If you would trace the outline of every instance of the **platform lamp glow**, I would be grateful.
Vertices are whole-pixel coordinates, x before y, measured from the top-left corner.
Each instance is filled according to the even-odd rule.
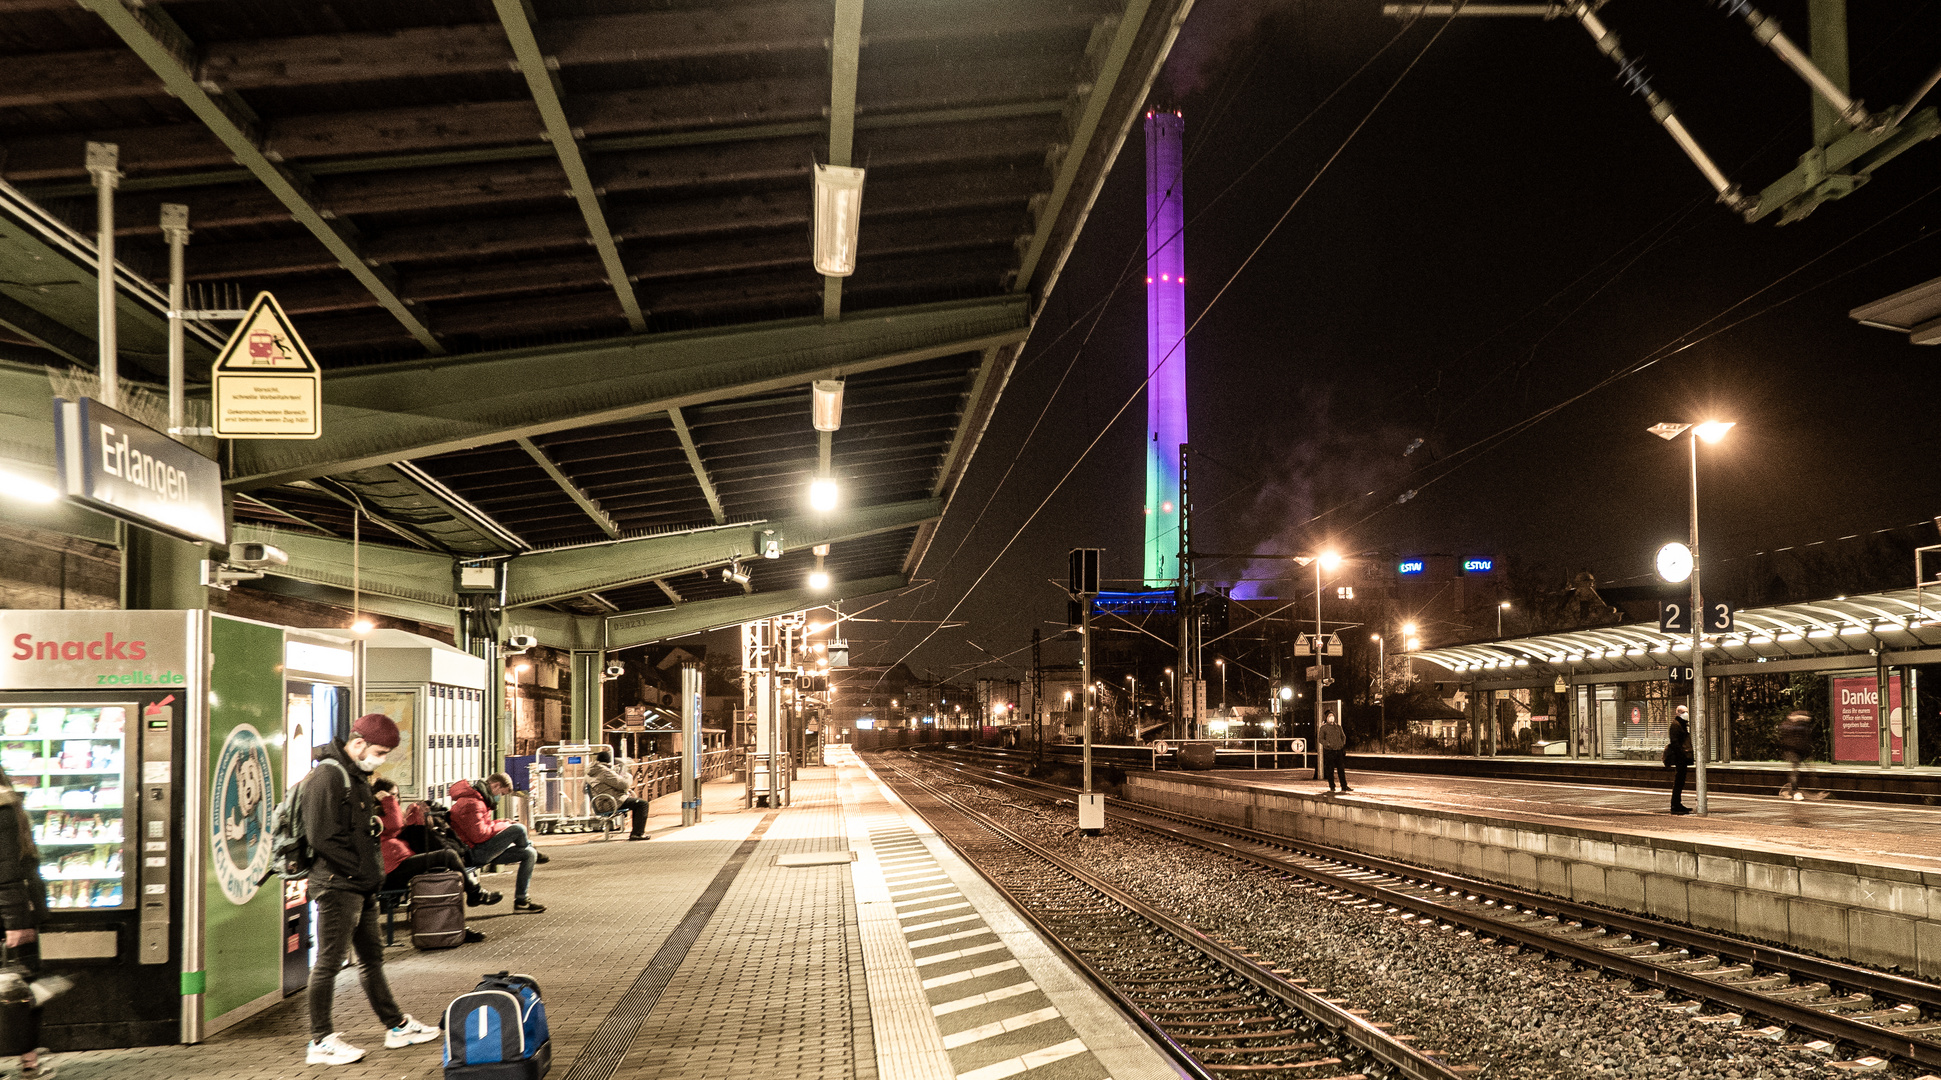
[[[1734,422],[1708,421],[1697,425],[1669,422],[1653,425],[1647,431],[1669,441],[1687,433],[1689,447],[1690,507],[1689,580],[1690,661],[1693,668],[1690,737],[1696,765],[1694,787],[1695,811],[1702,816],[1708,812],[1707,777],[1706,771],[1708,752],[1706,705],[1707,693],[1703,653],[1704,609],[1701,593],[1698,493],[1696,446],[1699,439],[1716,444],[1734,426]],[[1666,567],[1666,552],[1674,545],[1668,545],[1659,555],[1660,573],[1677,569],[1674,553],[1672,566]],[[1667,574],[1667,580],[1677,581]]]

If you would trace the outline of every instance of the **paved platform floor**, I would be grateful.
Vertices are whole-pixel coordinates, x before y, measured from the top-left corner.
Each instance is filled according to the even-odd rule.
[[[471,912],[488,941],[442,952],[391,949],[386,970],[402,1008],[430,1023],[483,973],[506,969],[532,974],[544,989],[554,1040],[553,1077],[568,1080],[750,1080],[822,1076],[838,1080],[1164,1080],[1180,1073],[1025,925],[1006,904],[842,747],[833,747],[828,767],[803,770],[791,808],[742,810],[739,783],[707,784],[702,825],[681,829],[677,795],[655,800],[648,843],[551,836],[538,841],[553,859],[535,874],[531,895],[549,908],[538,915],[513,914],[509,902]],[[168,1075],[217,1080],[315,1075],[360,1080],[431,1080],[442,1075],[438,1043],[390,1051],[351,971],[339,977],[334,1016],[348,1039],[371,1052],[356,1066],[305,1066],[306,1012],[302,992],[200,1045],[54,1054],[64,1080],[147,1080]]]
[[[1707,815],[1670,816],[1668,792],[1576,783],[1536,782],[1350,770],[1347,777],[1353,792],[1333,798],[1472,813],[1633,834],[1728,843],[1762,850],[1941,872],[1941,808],[1836,800],[1797,802],[1775,796],[1709,793]],[[1312,770],[1222,770],[1196,774],[1264,788],[1326,794],[1326,783],[1312,779]],[[1696,803],[1689,786],[1684,796],[1687,807]],[[1784,767],[1775,770],[1777,784],[1785,779]]]

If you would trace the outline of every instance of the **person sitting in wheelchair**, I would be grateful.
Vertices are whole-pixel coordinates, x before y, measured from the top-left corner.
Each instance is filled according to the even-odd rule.
[[[612,766],[596,758],[588,766],[588,792],[595,809],[600,813],[631,811],[631,831],[628,840],[644,840],[649,807],[648,801],[634,795],[629,775],[632,769],[626,759],[620,759]]]

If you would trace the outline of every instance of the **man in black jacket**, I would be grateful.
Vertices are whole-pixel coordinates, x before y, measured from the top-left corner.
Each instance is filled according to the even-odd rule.
[[[1693,812],[1683,804],[1682,795],[1687,782],[1689,769],[1694,761],[1688,727],[1688,710],[1685,705],[1676,706],[1673,720],[1669,727],[1667,744],[1664,754],[1664,765],[1674,770],[1669,814],[1686,815]]]
[[[401,740],[396,724],[383,714],[371,713],[355,722],[350,739],[335,741],[323,748],[313,769],[302,781],[301,816],[306,842],[314,854],[308,888],[317,910],[317,953],[307,988],[311,1031],[306,1063],[330,1065],[351,1064],[366,1054],[343,1039],[333,1026],[332,1007],[336,978],[348,949],[356,954],[362,986],[373,1009],[387,1027],[386,1048],[397,1048],[438,1038],[438,1029],[418,1022],[398,1008],[385,978],[376,895],[384,880],[379,841],[381,821],[369,778]]]

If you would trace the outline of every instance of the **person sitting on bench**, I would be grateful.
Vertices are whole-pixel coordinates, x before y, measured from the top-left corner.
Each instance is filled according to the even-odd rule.
[[[481,867],[497,862],[518,862],[513,909],[520,912],[541,913],[546,907],[530,899],[528,892],[534,867],[544,858],[530,843],[525,827],[519,823],[493,820],[487,794],[494,800],[510,795],[513,789],[510,777],[504,773],[495,773],[485,781],[485,793],[466,780],[454,781],[448,790],[451,798],[450,823],[459,840],[468,846],[467,865]]]
[[[594,796],[607,795],[617,800],[616,811],[626,810],[631,812],[631,830],[628,840],[646,840],[646,826],[649,808],[647,800],[634,796],[628,774],[630,767],[623,758],[612,767],[596,758],[587,767],[589,793]]]
[[[371,783],[377,800],[381,824],[380,844],[385,876],[381,891],[390,892],[407,890],[411,879],[419,874],[437,870],[449,870],[465,875],[466,868],[459,854],[439,846],[426,853],[416,853],[400,835],[406,828],[406,814],[401,807],[394,782],[386,778],[378,778]],[[503,898],[497,893],[487,893],[467,876],[465,882],[468,907],[497,904]],[[467,941],[484,940],[483,934],[468,929]]]

